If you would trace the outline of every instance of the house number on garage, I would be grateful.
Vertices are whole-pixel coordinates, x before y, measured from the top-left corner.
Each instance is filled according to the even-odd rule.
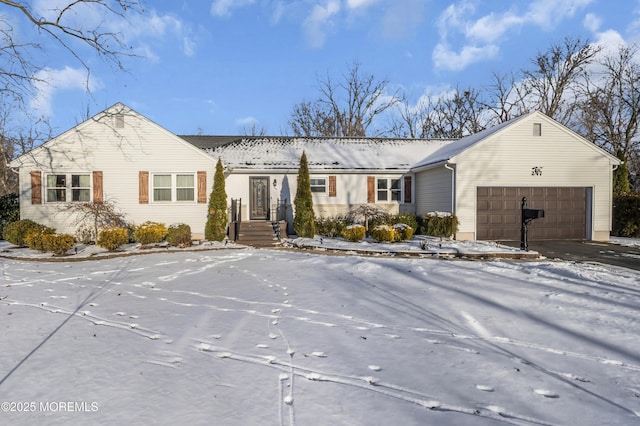
[[[542,176],[542,167],[534,166],[536,167],[532,167],[532,170],[531,175],[534,176]]]

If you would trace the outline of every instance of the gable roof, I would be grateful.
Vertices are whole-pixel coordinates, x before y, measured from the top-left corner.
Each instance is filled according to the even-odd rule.
[[[554,124],[570,134],[592,149],[599,151],[599,153],[607,157],[614,164],[620,164],[620,160],[565,126],[544,114],[539,111],[534,111],[522,115],[472,135],[465,137],[445,146],[430,154],[414,165],[411,169],[420,169],[448,161],[458,155],[506,128],[511,126],[531,116],[536,116]]]
[[[231,169],[245,169],[249,170],[278,169],[285,170],[298,168],[302,152],[306,153],[310,170],[357,170],[400,171],[405,172],[410,170],[417,158],[422,158],[452,142],[447,140],[367,138],[316,138],[294,137],[242,137],[226,143],[210,140],[216,143],[204,150],[213,156],[221,159],[225,166]],[[206,142],[201,139],[198,143]],[[195,139],[185,138],[190,141]]]

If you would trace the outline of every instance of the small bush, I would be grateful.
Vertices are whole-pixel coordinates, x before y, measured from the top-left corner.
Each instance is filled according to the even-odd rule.
[[[349,225],[344,229],[342,233],[342,237],[346,240],[352,242],[356,242],[360,241],[365,237],[366,231],[364,226],[360,225]]]
[[[53,253],[55,255],[64,255],[67,251],[71,249],[75,243],[75,240],[73,236],[68,234],[46,234],[42,236],[43,244],[45,251]]]
[[[406,224],[402,223],[398,223],[393,225],[394,235],[394,241],[404,241],[409,240],[413,237],[414,233],[414,228]]]
[[[129,237],[128,232],[126,228],[121,228],[115,227],[106,229],[100,232],[96,243],[98,246],[106,249],[110,251],[114,251],[121,246],[125,244],[129,241]]]
[[[24,240],[27,245],[30,249],[37,250],[43,252],[47,252],[43,236],[47,235],[55,234],[55,229],[47,227],[43,225],[36,224],[29,229],[26,234]]]
[[[40,226],[35,222],[28,219],[23,219],[6,224],[3,231],[3,238],[10,243],[17,246],[21,247],[26,245],[25,238],[29,230],[35,227]]]
[[[167,235],[168,231],[165,225],[157,222],[148,221],[135,228],[134,235],[134,240],[139,243],[143,245],[153,244],[162,242]]]
[[[636,193],[637,194],[628,194],[615,196],[613,204],[613,224],[612,235],[621,237],[640,238],[640,194]]]
[[[332,238],[342,235],[342,233],[347,226],[352,224],[352,221],[348,218],[340,216],[334,217],[319,217],[315,219],[315,224],[316,232],[318,235],[331,237]]]
[[[395,233],[393,227],[385,224],[381,225],[376,225],[370,232],[370,236],[374,239],[379,242],[390,242],[395,240]]]
[[[84,244],[88,244],[95,240],[96,238],[95,232],[93,228],[87,225],[82,225],[76,230],[75,234],[75,238],[79,243]]]
[[[190,247],[192,242],[191,237],[191,227],[187,224],[174,224],[169,227],[166,239],[168,243],[172,246],[181,247]]]
[[[407,225],[412,228],[414,232],[419,228],[418,218],[416,215],[409,213],[403,213],[394,215],[389,218],[388,224],[392,225],[399,224],[403,224]]]
[[[450,238],[458,231],[458,218],[454,215],[449,213],[435,212],[431,212],[426,214],[425,213],[423,226],[424,226],[426,235],[444,238]]]
[[[4,226],[9,223],[14,222],[19,220],[20,213],[19,198],[17,194],[7,194],[0,197],[0,236],[3,234]]]

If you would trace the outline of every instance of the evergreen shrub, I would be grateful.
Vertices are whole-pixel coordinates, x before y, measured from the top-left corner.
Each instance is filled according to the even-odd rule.
[[[430,212],[424,215],[423,224],[426,235],[444,238],[450,238],[457,232],[459,223],[456,216],[447,212]]]
[[[301,156],[297,179],[297,188],[294,203],[295,208],[293,225],[295,234],[299,237],[308,238],[313,238],[316,232],[315,227],[315,219],[310,181],[307,158],[304,151]]]
[[[153,244],[162,242],[168,233],[168,229],[164,224],[152,221],[148,221],[134,228],[134,240],[139,243],[143,245]]]
[[[0,197],[0,237],[3,233],[3,230],[5,225],[9,223],[14,222],[19,220],[20,213],[19,204],[19,198],[17,194],[7,194]]]
[[[395,240],[395,234],[394,229],[391,225],[383,224],[382,225],[378,225],[373,228],[370,232],[370,236],[374,239],[379,242],[391,242]]]
[[[212,241],[222,241],[226,237],[228,222],[229,222],[227,208],[227,196],[225,186],[224,168],[220,159],[218,159],[214,176],[213,190],[210,195],[208,207],[209,212],[205,226],[205,239]]]
[[[100,232],[96,242],[98,246],[106,249],[109,251],[114,251],[129,241],[129,236],[127,228],[114,227],[105,229]]]
[[[612,235],[620,237],[640,238],[640,193],[628,193],[630,194],[619,195],[615,196],[613,202],[613,224]]]
[[[169,227],[166,239],[169,245],[177,247],[190,247],[192,242],[191,235],[191,227],[187,224],[174,224]]]
[[[412,228],[414,232],[419,228],[418,218],[416,215],[409,213],[401,213],[396,215],[390,216],[388,224],[392,225],[399,224],[403,224],[407,225]]]
[[[46,234],[42,236],[43,247],[45,251],[53,253],[55,255],[63,255],[74,246],[75,240],[73,236],[68,234]]]
[[[362,240],[365,236],[366,232],[365,227],[361,225],[356,224],[354,225],[350,225],[346,226],[342,233],[342,237],[346,240],[352,242],[357,242]]]
[[[404,223],[397,223],[392,226],[394,233],[394,241],[405,241],[409,240],[413,237],[414,233],[414,228]]]
[[[26,245],[25,238],[29,230],[36,227],[40,225],[33,221],[28,219],[23,219],[6,224],[3,230],[3,238],[10,243],[17,246],[22,247]]]
[[[37,250],[43,252],[47,252],[45,245],[43,236],[48,235],[55,234],[55,229],[44,226],[45,225],[36,224],[29,229],[24,237],[24,241],[30,249]]]
[[[352,224],[352,222],[349,218],[340,216],[333,217],[319,217],[315,219],[315,226],[317,235],[327,236],[333,238],[341,235],[344,230],[347,226]]]

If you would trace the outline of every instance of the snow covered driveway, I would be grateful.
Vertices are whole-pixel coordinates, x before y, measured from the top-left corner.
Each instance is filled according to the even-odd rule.
[[[640,273],[631,270],[558,262],[458,261],[337,256],[248,249],[185,253],[167,253],[72,263],[42,263],[0,259],[0,424],[52,424],[395,425],[619,425],[640,424]]]

